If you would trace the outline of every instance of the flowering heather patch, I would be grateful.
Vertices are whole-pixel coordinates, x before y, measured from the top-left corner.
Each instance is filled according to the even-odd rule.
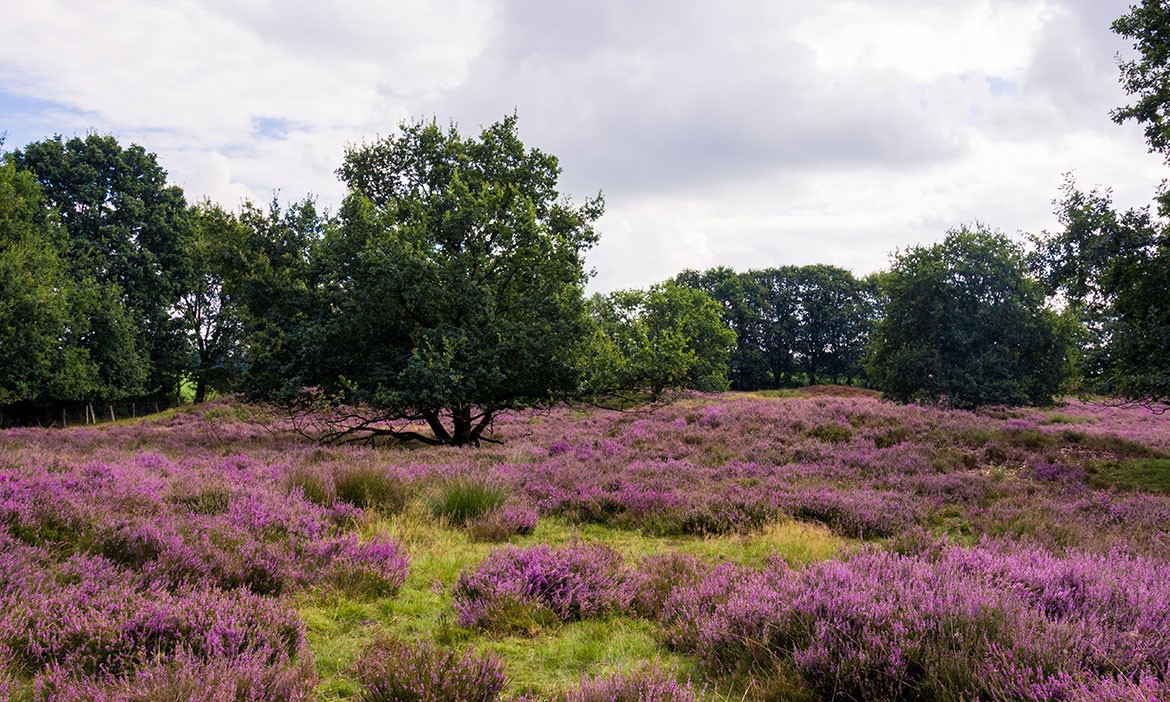
[[[77,554],[60,561],[43,549],[8,542],[0,562],[0,649],[14,668],[35,675],[39,685],[50,685],[55,690],[115,689],[147,668],[154,670],[190,664],[225,672],[233,668],[232,684],[255,684],[270,677],[294,680],[310,688],[316,676],[301,664],[309,658],[303,624],[286,604],[241,590],[187,589],[172,592],[149,584],[140,573],[124,570],[105,558]],[[80,693],[63,699],[82,699],[86,695]]]
[[[468,522],[466,528],[469,538],[475,541],[504,541],[513,536],[531,534],[535,529],[539,516],[536,510],[524,504],[507,503]]]
[[[495,551],[480,565],[461,574],[455,584],[453,594],[460,624],[472,628],[514,628],[522,631],[533,624],[551,620],[570,621],[619,609],[624,576],[621,555],[604,545],[578,543],[556,549],[541,544],[528,548],[506,547]]]
[[[361,542],[351,533],[325,544],[317,556],[322,559],[329,574],[328,579],[344,591],[359,595],[388,596],[397,593],[405,581],[409,565],[409,556],[398,543],[384,536],[377,539]]]
[[[656,666],[648,666],[631,672],[600,677],[583,681],[579,687],[566,694],[564,702],[697,702],[699,695],[692,689],[690,684],[682,685]]]
[[[319,655],[323,697],[356,695],[349,653],[379,635],[490,638],[505,659],[516,646],[547,650],[544,660],[589,660],[597,652],[570,649],[583,632],[612,631],[651,651],[659,643],[700,661],[704,674],[728,683],[772,675],[746,697],[795,692],[812,698],[1065,700],[1167,699],[1170,541],[1170,416],[1074,403],[1049,410],[993,408],[976,413],[887,404],[865,396],[775,400],[729,395],[691,398],[651,412],[617,413],[567,408],[499,416],[495,425],[502,443],[464,449],[311,446],[272,420],[254,421],[249,409],[220,404],[132,425],[0,431],[0,689],[19,699],[311,699],[316,676],[294,603],[325,643]],[[838,535],[869,542],[815,556],[751,568],[727,562],[760,564],[781,543],[768,541],[790,518],[819,523]],[[457,482],[493,487],[480,516],[437,520],[426,498]],[[628,565],[610,548],[577,540],[563,548],[534,544],[534,535],[565,542],[576,531],[588,538],[618,538]],[[533,676],[523,688],[559,698],[576,677],[542,687]],[[525,546],[489,551],[479,540],[505,540],[526,532]],[[415,577],[407,579],[408,556],[396,537],[413,549]],[[499,633],[541,634],[521,645]],[[474,631],[451,630],[451,607],[461,623]]]
[[[1044,551],[989,544],[970,549],[941,545],[907,556],[877,550],[795,571],[777,563],[761,572],[721,565],[696,583],[676,589],[660,613],[672,644],[699,656],[711,670],[726,672],[766,668],[786,659],[812,688],[829,697],[872,700],[936,698],[952,699],[1059,700],[1076,689],[1117,685],[1117,680],[1161,679],[1170,656],[1170,566],[1124,554],[1054,556]]]
[[[363,687],[357,697],[358,702],[493,702],[505,686],[506,680],[502,664],[494,657],[477,655],[469,649],[461,653],[422,642],[411,644],[381,639],[366,649],[355,665],[357,676]]]

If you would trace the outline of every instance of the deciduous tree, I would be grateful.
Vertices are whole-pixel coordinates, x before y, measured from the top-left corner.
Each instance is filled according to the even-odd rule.
[[[885,314],[875,328],[872,356],[868,363],[871,380],[890,398],[900,401],[942,402],[955,407],[969,408],[992,404],[1042,404],[1050,401],[1061,385],[1068,346],[1056,313],[1045,307],[1045,295],[1039,283],[1030,278],[1022,249],[1002,235],[981,227],[951,230],[941,244],[913,247],[895,256],[891,269],[879,279],[886,296]]]
[[[146,390],[153,395],[174,392],[187,358],[185,340],[171,309],[183,291],[184,275],[185,198],[180,188],[166,183],[166,174],[153,155],[136,144],[124,149],[113,136],[92,135],[65,140],[60,136],[31,144],[11,155],[18,168],[31,171],[42,187],[46,203],[56,210],[68,236],[68,261],[75,276],[92,279],[107,289],[113,284],[132,320],[147,377]]]
[[[299,323],[300,367],[291,380],[302,398],[328,398],[334,406],[352,408],[351,421],[335,424],[333,438],[351,437],[358,431],[457,445],[480,442],[500,411],[545,404],[571,396],[579,387],[575,354],[585,333],[583,253],[597,240],[591,224],[603,212],[600,197],[575,207],[558,194],[558,159],[521,143],[514,115],[490,126],[475,139],[432,122],[404,124],[397,135],[350,149],[338,174],[350,189],[335,224],[313,252],[309,277],[317,305],[312,317]],[[418,431],[415,423],[425,424],[430,434]]]
[[[669,391],[688,388],[704,391],[727,390],[728,361],[736,336],[721,318],[719,304],[704,291],[669,282],[644,290],[625,290],[590,299],[590,312],[595,326],[593,341],[583,357],[588,394],[604,398],[611,396],[630,398],[645,392],[652,401],[658,401]]]

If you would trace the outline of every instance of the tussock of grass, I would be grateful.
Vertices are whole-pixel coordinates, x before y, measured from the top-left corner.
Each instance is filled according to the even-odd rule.
[[[466,477],[459,477],[439,483],[429,502],[432,511],[436,518],[444,518],[452,524],[463,525],[469,521],[486,514],[502,505],[508,494],[505,488],[484,481]]]
[[[379,509],[389,513],[396,513],[403,509],[409,497],[409,488],[403,479],[383,468],[375,466],[361,466],[347,468],[336,473],[334,479],[337,498],[358,507]]]

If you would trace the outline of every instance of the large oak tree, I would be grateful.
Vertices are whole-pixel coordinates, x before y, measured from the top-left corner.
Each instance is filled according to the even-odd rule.
[[[560,170],[556,157],[522,144],[513,115],[484,129],[478,137],[463,137],[454,126],[444,129],[433,121],[403,125],[397,135],[350,149],[338,174],[350,189],[337,218],[313,253],[309,279],[318,303],[314,315],[296,331],[301,363],[292,380],[302,400],[326,401],[337,420],[325,438],[344,438],[370,432],[455,445],[478,443],[500,411],[546,404],[572,396],[579,386],[575,355],[587,329],[582,289],[587,278],[582,255],[597,239],[591,224],[603,213],[600,197],[574,207],[556,190]]]

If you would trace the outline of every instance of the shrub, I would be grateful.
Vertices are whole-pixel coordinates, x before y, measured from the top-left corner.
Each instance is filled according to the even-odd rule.
[[[377,508],[389,513],[399,513],[405,506],[409,498],[408,486],[402,478],[382,468],[368,466],[342,469],[333,476],[337,498],[359,508]]]
[[[475,541],[504,541],[512,536],[530,534],[534,531],[538,518],[537,512],[529,506],[514,504],[506,504],[498,508],[469,521],[466,528],[469,538]]]
[[[543,624],[549,620],[572,621],[620,608],[624,575],[621,556],[611,548],[598,544],[576,543],[556,550],[543,544],[524,549],[512,547],[496,550],[478,567],[461,573],[456,582],[453,593],[460,623],[470,627],[523,631]]]
[[[334,585],[354,595],[382,597],[396,594],[405,581],[409,566],[409,557],[398,543],[384,538],[359,543],[352,534],[328,544],[322,554],[329,559],[329,578]]]
[[[125,676],[108,675],[80,676],[66,668],[55,668],[36,677],[35,684],[37,698],[59,702],[238,702],[310,702],[316,698],[315,689],[318,679],[315,667],[307,656],[289,666],[273,666],[267,651],[230,659],[218,658],[204,661],[183,651],[173,658],[160,660],[146,665]]]
[[[442,482],[438,487],[430,502],[431,510],[437,518],[446,518],[451,524],[464,525],[469,521],[491,512],[501,506],[507,498],[507,492],[503,487],[469,477],[458,477]]]
[[[688,682],[684,687],[656,666],[646,666],[632,672],[611,675],[583,681],[579,687],[566,694],[564,702],[696,702],[699,698]]]
[[[624,584],[624,600],[627,604],[628,611],[635,615],[655,619],[659,617],[672,594],[677,589],[691,586],[709,574],[713,567],[705,561],[694,556],[673,552],[645,557]]]
[[[355,665],[356,676],[362,686],[357,698],[358,702],[494,702],[507,682],[502,663],[492,656],[479,656],[469,649],[461,653],[424,642],[410,644],[384,639],[377,641],[362,653]]]

